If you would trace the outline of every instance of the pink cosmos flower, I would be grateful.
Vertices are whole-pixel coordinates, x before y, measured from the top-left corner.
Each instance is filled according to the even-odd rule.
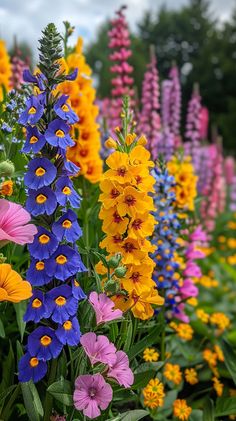
[[[105,410],[108,406],[112,399],[113,394],[111,386],[107,383],[105,381],[101,374],[99,373],[93,375],[82,375],[77,378],[75,382],[75,390],[73,395],[74,405],[76,409],[80,411],[82,410],[84,415],[91,419],[97,418],[101,413],[100,409]]]
[[[132,371],[129,367],[129,362],[128,357],[125,352],[121,351],[117,351],[116,354],[116,362],[110,367],[106,376],[114,378],[119,384],[120,385],[126,387],[124,388],[128,388],[133,384],[134,380],[134,376]]]
[[[0,199],[0,243],[5,244],[10,241],[22,245],[32,243],[34,239],[34,235],[38,232],[36,226],[32,224],[28,224],[31,218],[30,214],[20,205],[12,202],[10,202],[4,199]]]
[[[80,342],[89,358],[92,365],[99,362],[112,366],[116,361],[116,349],[114,345],[110,342],[106,336],[102,335],[97,336],[94,332],[90,332],[85,334],[81,336]]]
[[[97,325],[101,323],[107,322],[122,317],[122,311],[118,309],[114,310],[114,302],[108,297],[104,293],[98,294],[96,293],[98,292],[92,292],[89,297],[89,301],[93,308],[95,312],[96,316],[96,321]]]

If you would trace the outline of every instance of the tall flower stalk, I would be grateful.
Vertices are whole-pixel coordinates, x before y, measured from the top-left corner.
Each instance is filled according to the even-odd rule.
[[[150,194],[153,190],[155,179],[150,175],[149,168],[155,165],[150,159],[150,154],[143,145],[146,141],[143,137],[138,138],[133,130],[132,120],[128,105],[128,97],[124,102],[122,113],[122,129],[116,130],[117,139],[108,139],[107,144],[116,150],[110,155],[106,162],[108,167],[100,184],[101,193],[100,198],[102,205],[99,217],[103,221],[102,230],[106,234],[100,246],[106,250],[111,258],[119,253],[123,264],[127,268],[127,272],[119,275],[120,281],[118,287],[119,291],[114,298],[117,307],[124,311],[130,309],[136,318],[147,319],[151,317],[154,311],[152,305],[163,305],[163,298],[159,296],[155,283],[152,279],[154,263],[149,255],[155,248],[147,238],[153,234],[155,221],[151,213],[154,209],[153,200]]]
[[[32,296],[23,319],[27,322],[33,322],[34,329],[28,336],[26,352],[19,362],[19,382],[26,382],[32,379],[35,383],[45,376],[48,362],[58,357],[64,345],[78,345],[80,338],[80,327],[76,316],[79,300],[85,297],[76,279],[77,274],[86,270],[82,262],[75,243],[82,233],[77,221],[77,215],[71,208],[78,208],[80,204],[80,197],[74,189],[70,176],[78,172],[78,167],[66,160],[66,148],[75,144],[69,134],[72,121],[77,121],[77,117],[63,97],[55,91],[57,84],[76,77],[77,72],[67,76],[61,71],[60,60],[62,55],[61,44],[61,38],[53,24],[49,24],[43,32],[39,48],[39,72],[34,76],[28,71],[23,72],[25,81],[33,84],[35,93],[27,98],[24,110],[19,117],[19,122],[26,128],[26,141],[22,151],[31,157],[25,176],[25,184],[27,188],[26,208],[31,214],[37,226],[38,231],[34,238],[33,243],[28,246],[30,254],[30,266],[27,272],[27,279],[34,288]]]
[[[143,82],[142,87],[142,108],[140,116],[140,132],[144,133],[148,140],[147,147],[151,154],[153,159],[156,159],[158,154],[158,143],[160,136],[160,132],[161,124],[159,111],[160,107],[159,98],[160,94],[159,89],[159,77],[157,67],[157,61],[155,55],[155,53],[152,48],[151,53],[150,63],[147,65],[147,69],[145,73]]]

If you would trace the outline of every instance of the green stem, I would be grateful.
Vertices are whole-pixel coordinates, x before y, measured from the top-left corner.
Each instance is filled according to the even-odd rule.
[[[14,405],[13,405],[20,391],[20,384],[18,384],[11,396],[7,404],[0,415],[0,418],[3,420],[7,421],[9,418],[11,414],[11,412],[14,407]]]
[[[48,421],[50,418],[52,412],[53,398],[51,394],[50,396],[50,393],[46,391],[46,395],[44,405],[44,416],[43,420],[46,421]],[[56,376],[57,366],[57,359],[53,359],[51,365],[50,373],[49,377],[48,386],[50,386],[54,381]]]

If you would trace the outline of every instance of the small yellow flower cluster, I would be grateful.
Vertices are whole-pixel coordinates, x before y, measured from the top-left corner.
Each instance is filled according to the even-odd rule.
[[[4,89],[9,92],[10,87],[11,67],[10,62],[10,58],[8,54],[6,48],[4,40],[0,40],[0,101],[4,100],[3,99],[3,95]]]
[[[154,362],[158,361],[159,355],[159,353],[153,348],[146,348],[143,353],[143,359],[147,362]]]
[[[192,328],[189,324],[185,323],[173,324],[172,322],[171,326],[176,332],[179,337],[184,340],[188,341],[192,339],[194,333]]]
[[[164,402],[165,393],[164,392],[164,386],[157,377],[156,379],[151,379],[145,388],[143,389],[144,403],[145,406],[150,408],[153,409],[163,406]]]
[[[217,377],[213,377],[212,379],[213,383],[213,388],[214,388],[216,392],[218,397],[222,396],[223,392],[223,387],[224,387],[223,383],[221,383]]]
[[[204,323],[208,323],[210,318],[209,314],[204,311],[204,310],[199,308],[199,309],[196,310],[196,314],[197,318],[201,320]]]
[[[177,364],[166,363],[164,371],[164,375],[168,380],[173,382],[174,384],[178,385],[181,383],[182,379],[182,374],[180,368],[181,367]]]
[[[176,198],[176,204],[177,208],[183,211],[194,211],[194,200],[197,195],[197,187],[196,189],[197,181],[197,177],[194,173],[194,168],[191,162],[191,158],[186,156],[183,160],[179,160],[177,157],[173,157],[167,164],[168,171],[170,175],[174,176],[176,184],[175,190]]]
[[[141,143],[143,138],[138,139],[134,133],[130,133],[125,136],[123,148],[112,153],[106,161],[108,169],[103,175],[100,185],[101,192],[99,200],[102,204],[99,217],[103,222],[102,229],[106,236],[100,244],[100,248],[105,248],[110,257],[119,252],[122,256],[122,263],[128,268],[124,277],[120,279],[120,288],[128,292],[127,296],[119,295],[113,298],[117,308],[124,311],[131,309],[135,317],[143,320],[151,318],[154,312],[152,305],[162,305],[164,301],[158,294],[155,283],[152,279],[154,264],[153,260],[148,255],[156,249],[147,238],[151,236],[154,230],[155,220],[151,213],[154,209],[153,200],[149,193],[153,192],[154,178],[150,175],[149,168],[155,165],[150,159],[150,154]]]
[[[224,313],[220,312],[214,312],[216,313],[212,313],[210,317],[210,323],[217,326],[221,331],[224,331],[230,324],[230,320]]]
[[[189,417],[192,411],[192,408],[187,405],[186,400],[182,399],[178,399],[174,401],[173,406],[173,412],[174,416],[178,418],[180,420],[184,420],[182,421],[188,420]]]
[[[100,140],[99,126],[96,122],[96,118],[98,114],[98,107],[94,104],[95,96],[95,90],[92,85],[91,70],[86,61],[82,51],[83,45],[82,38],[79,38],[74,52],[68,55],[64,64],[67,72],[78,68],[78,75],[75,81],[65,81],[59,85],[60,92],[69,96],[72,108],[79,118],[79,122],[73,125],[73,131],[72,135],[73,139],[76,143],[73,147],[69,148],[67,154],[68,159],[76,164],[80,169],[79,175],[82,175],[92,183],[96,183],[100,180],[102,173],[102,161],[99,154],[101,145]]]
[[[185,369],[185,378],[186,382],[187,382],[192,385],[193,385],[197,384],[199,380],[198,381],[197,371],[193,368],[188,368],[190,369]]]
[[[214,288],[218,286],[219,285],[218,281],[211,276],[205,275],[203,275],[203,276],[199,278],[195,278],[195,283],[197,283],[201,285],[206,288]]]
[[[13,192],[13,181],[11,180],[6,180],[1,183],[0,184],[0,195],[3,196],[12,196]]]
[[[227,226],[230,230],[231,229],[236,230],[236,222],[234,221],[228,221]]]

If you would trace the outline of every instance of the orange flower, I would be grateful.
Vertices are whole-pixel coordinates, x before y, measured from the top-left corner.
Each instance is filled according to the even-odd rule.
[[[0,264],[0,301],[9,301],[15,303],[17,303],[23,300],[30,298],[32,295],[32,291],[30,283],[26,281],[23,281],[21,277],[18,273],[13,270],[9,264]]]
[[[3,182],[2,182],[0,186],[0,194],[3,196],[11,196],[13,192],[13,181],[11,180],[7,180]]]

